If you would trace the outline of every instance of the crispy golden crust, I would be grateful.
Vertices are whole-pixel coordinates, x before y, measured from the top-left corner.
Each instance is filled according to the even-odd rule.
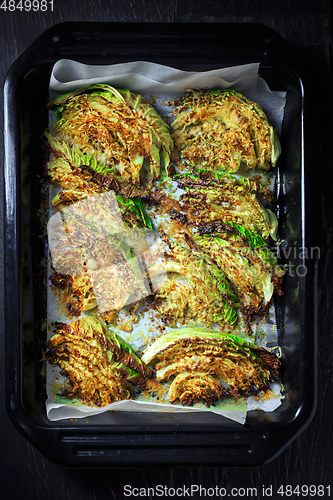
[[[50,277],[53,291],[57,296],[63,310],[69,318],[78,317],[85,311],[92,309],[97,305],[91,281],[88,274],[78,275],[66,275],[55,272]]]
[[[201,170],[220,171],[238,171],[241,163],[245,164],[248,168],[253,169],[257,167],[268,169],[273,161],[272,156],[273,152],[272,129],[260,107],[240,94],[228,91],[204,92],[197,91],[185,97],[178,115],[172,124],[173,131],[172,136],[176,146],[181,151],[181,155],[186,164],[196,167]]]
[[[57,99],[50,105],[59,106],[61,117],[52,128],[51,133],[62,140],[79,147],[81,153],[94,157],[102,164],[104,169],[113,172],[117,172],[125,179],[139,185],[141,181],[140,174],[146,160],[150,166],[151,180],[159,177],[161,160],[160,153],[166,160],[166,169],[169,162],[169,157],[173,146],[168,127],[149,102],[142,97],[125,90],[118,90],[105,84],[104,86],[95,86],[99,93],[82,90],[79,94]]]
[[[223,340],[216,334],[216,338],[204,339],[198,334],[194,337],[185,337],[178,341],[175,334],[173,343],[167,345],[155,355],[154,360],[157,380],[161,382],[167,382],[171,379],[170,396],[171,401],[203,402],[208,406],[219,399],[228,396],[238,397],[253,395],[261,391],[266,391],[270,383],[278,378],[280,363],[276,355],[262,348],[240,341],[239,345],[226,336]],[[209,381],[207,385],[204,381]]]
[[[202,402],[208,407],[212,405],[222,398],[223,394],[223,391],[219,383],[219,381],[210,376],[205,373],[189,373],[185,372],[178,375],[177,376],[172,383],[169,390],[169,397],[171,402],[175,402],[179,401],[182,405],[191,406],[195,403]]]
[[[50,362],[59,366],[69,382],[69,386],[62,391],[60,396],[75,397],[91,406],[102,407],[116,401],[132,398],[134,385],[141,389],[145,389],[146,379],[152,375],[151,370],[140,360],[130,348],[125,346],[124,342],[119,343],[116,336],[111,336],[100,322],[92,318],[83,318],[69,324],[61,323],[55,323],[55,334],[48,342],[48,358]]]

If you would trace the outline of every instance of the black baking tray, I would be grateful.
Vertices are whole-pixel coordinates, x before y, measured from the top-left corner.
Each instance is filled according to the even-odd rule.
[[[129,467],[177,465],[256,466],[270,461],[289,445],[309,424],[315,411],[317,398],[316,362],[317,328],[317,262],[320,254],[316,250],[316,196],[311,83],[305,67],[296,53],[276,32],[257,24],[79,23],[58,24],[44,32],[16,61],[8,72],[4,89],[5,161],[4,165],[5,191],[5,364],[7,412],[14,425],[49,459],[63,465],[81,467]],[[44,254],[38,215],[43,186],[41,181],[45,160],[40,138],[48,123],[47,104],[49,78],[53,64],[64,57],[89,64],[110,64],[136,60],[156,62],[185,70],[199,71],[254,62],[260,62],[260,73],[272,90],[287,90],[287,101],[281,137],[282,150],[277,173],[280,177],[280,189],[276,206],[280,223],[280,234],[290,252],[283,259],[299,272],[287,274],[284,281],[284,296],[276,302],[279,341],[283,354],[281,376],[286,396],[275,412],[251,411],[244,426],[210,412],[189,413],[137,413],[109,412],[90,418],[52,422],[47,419],[45,409],[46,389],[42,372],[46,333],[42,323],[45,317],[45,277],[39,263]]]

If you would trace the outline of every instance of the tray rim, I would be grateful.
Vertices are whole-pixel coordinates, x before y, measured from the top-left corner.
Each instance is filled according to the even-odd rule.
[[[18,182],[15,172],[16,161],[20,154],[20,143],[16,120],[19,111],[17,98],[22,80],[29,72],[39,66],[52,64],[58,60],[54,52],[54,42],[50,45],[50,41],[60,33],[80,27],[84,30],[89,27],[89,31],[110,25],[126,32],[129,27],[133,28],[132,23],[92,23],[66,22],[49,28],[15,61],[8,73],[4,87],[5,109],[4,129],[5,141],[5,161],[4,166],[5,192],[5,318],[6,354],[5,358],[6,370],[6,399],[7,411],[13,423],[37,448],[45,450],[45,445],[41,446],[39,437],[43,434],[46,442],[53,439],[49,432],[62,432],[66,426],[55,423],[45,425],[35,421],[27,414],[23,404],[21,391],[22,367],[22,354],[20,346],[20,339],[15,339],[15,356],[8,357],[8,347],[10,343],[8,327],[20,333],[19,315],[20,303],[15,311],[9,307],[8,298],[15,290],[15,283],[19,282],[19,256],[17,251],[14,258],[10,258],[10,253],[17,241],[18,216],[16,210],[15,196],[18,191]],[[264,459],[265,463],[272,460],[286,448],[309,424],[315,412],[317,401],[316,375],[317,371],[317,326],[316,322],[317,314],[316,294],[309,288],[308,281],[303,284],[301,292],[305,301],[314,293],[313,350],[313,358],[308,360],[309,366],[308,380],[313,382],[313,398],[308,396],[298,415],[288,425],[289,436],[274,454]],[[305,226],[306,214],[309,210],[307,204],[309,187],[305,182],[308,178],[306,170],[304,153],[301,164],[302,180],[302,214],[304,242],[308,241],[308,234]],[[302,105],[307,113],[306,101],[307,75],[301,64],[294,64],[289,70],[294,72],[302,90]],[[285,43],[282,38],[270,29],[256,24],[247,24],[246,29],[255,32],[265,39],[269,38],[276,44]],[[169,23],[149,23],[150,28],[175,30],[175,34],[180,36],[182,25]],[[149,425],[144,431],[142,425],[134,432],[152,432],[157,434],[162,428]],[[239,424],[228,426],[228,432],[235,430],[239,433],[245,428]],[[133,427],[124,429],[120,426],[111,428],[115,433],[121,430],[129,434],[133,432]],[[163,434],[174,433],[174,424],[163,426]],[[191,27],[193,33],[199,28],[204,31],[209,28],[193,23]],[[306,148],[304,119],[302,125],[302,135],[303,147]],[[139,31],[147,28],[147,23],[136,23],[136,27]],[[308,321],[310,311],[303,311],[303,325]],[[35,53],[36,47],[44,47],[36,61]],[[198,432],[197,426],[188,426],[186,432]],[[70,427],[70,431],[78,430],[82,432],[82,426]],[[312,282],[316,283],[316,270],[314,269]],[[73,459],[71,465],[77,465],[77,460]],[[232,30],[234,25],[223,25]],[[157,438],[154,447],[159,447]],[[276,57],[274,45],[272,51]],[[61,457],[57,457],[57,461],[62,461]],[[220,23],[212,23],[220,27]],[[258,463],[263,463],[261,457]],[[14,268],[14,280],[12,272]],[[260,426],[256,431],[260,432]]]

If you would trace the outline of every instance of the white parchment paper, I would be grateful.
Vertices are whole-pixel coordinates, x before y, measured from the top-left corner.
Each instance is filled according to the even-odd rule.
[[[71,60],[60,60],[54,65],[50,80],[49,89],[50,99],[88,85],[99,83],[105,83],[117,88],[124,88],[140,94],[150,101],[153,96],[154,106],[159,112],[164,111],[163,102],[171,97],[184,95],[187,89],[206,88],[232,88],[261,105],[269,120],[279,134],[282,126],[286,95],[282,88],[280,92],[272,92],[262,78],[258,75],[259,69],[259,63],[255,63],[203,72],[189,72],[162,65],[144,61],[136,61],[128,63],[101,66],[97,65],[87,65]],[[87,417],[107,411],[169,411],[178,412],[201,411],[211,411],[243,424],[246,419],[247,409],[261,408],[265,411],[273,411],[281,404],[280,385],[276,384],[271,388],[274,397],[267,401],[257,401],[253,398],[249,398],[247,405],[242,404],[238,405],[223,401],[208,409],[201,405],[195,405],[191,408],[168,404],[156,403],[148,401],[123,401],[100,408],[95,409],[81,405],[60,403],[55,402],[51,385],[56,381],[53,368],[47,366],[47,377],[48,399],[46,403],[46,407],[48,418],[53,421],[61,419]],[[65,319],[59,316],[52,292],[48,289],[48,323]],[[49,330],[48,339],[54,334]]]
[[[52,98],[88,85],[99,83],[106,83],[118,88],[125,88],[142,95],[148,99],[150,95],[169,98],[176,95],[183,95],[187,89],[206,88],[231,88],[244,94],[250,99],[259,103],[262,107],[272,125],[279,131],[282,124],[285,104],[285,93],[282,88],[280,92],[272,92],[266,83],[259,75],[259,63],[253,63],[244,65],[201,72],[189,72],[158,64],[145,61],[140,61],[111,65],[87,65],[70,60],[60,60],[54,65],[50,80],[49,91]]]

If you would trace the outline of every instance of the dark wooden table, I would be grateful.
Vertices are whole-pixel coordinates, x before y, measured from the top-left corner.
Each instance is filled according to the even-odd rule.
[[[332,112],[332,81],[330,24],[330,2],[326,0],[269,0],[230,0],[226,1],[210,0],[150,0],[53,0],[53,10],[30,12],[17,10],[11,12],[7,1],[7,10],[0,8],[0,80],[2,85],[7,71],[16,58],[47,28],[64,21],[182,22],[232,22],[261,23],[276,30],[293,47],[312,69],[314,97],[318,99],[317,120],[313,127],[319,128],[321,140],[312,146],[318,150],[318,163],[313,166],[321,177],[320,192],[316,193],[320,211],[318,221],[321,252],[320,264],[318,381],[319,399],[317,411],[309,426],[291,445],[274,460],[266,465],[255,468],[204,468],[198,467],[142,468],[126,470],[75,470],[64,468],[48,461],[14,428],[6,413],[4,400],[3,339],[1,334],[0,379],[0,497],[6,500],[88,500],[125,498],[124,485],[140,488],[159,486],[178,487],[196,484],[206,488],[225,487],[229,489],[257,487],[258,495],[252,498],[301,498],[296,496],[279,496],[276,492],[279,485],[322,485],[327,489],[323,498],[328,499],[328,485],[333,498],[333,427],[332,423],[333,405],[332,391],[333,367],[332,327],[333,311],[333,261],[332,254],[333,234],[332,217],[333,213]],[[0,280],[0,309],[3,303],[3,271]],[[273,496],[263,494],[263,487],[273,486]],[[1,270],[3,266],[3,241],[0,245]],[[249,490],[242,498],[251,498]],[[1,183],[1,200],[3,200],[3,187]],[[151,494],[141,498],[154,498]],[[223,498],[215,495],[210,498]]]

